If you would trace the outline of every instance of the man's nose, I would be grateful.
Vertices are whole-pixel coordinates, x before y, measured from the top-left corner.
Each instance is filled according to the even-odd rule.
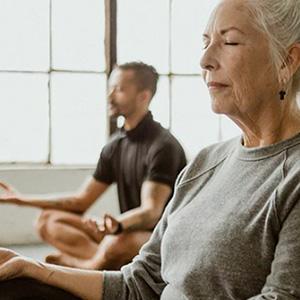
[[[110,101],[112,101],[115,91],[115,89],[109,89],[107,96]]]

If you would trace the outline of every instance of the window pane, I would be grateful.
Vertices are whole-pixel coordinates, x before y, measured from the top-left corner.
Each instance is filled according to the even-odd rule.
[[[56,0],[52,0],[52,22],[53,66],[55,69],[105,71],[104,31],[105,26],[104,13],[104,0]]]
[[[46,162],[48,158],[48,132],[49,120],[48,97],[48,75],[40,74],[18,74],[0,73],[0,102],[1,108],[0,129],[1,127],[0,136],[1,143],[0,154],[0,162]]]
[[[171,56],[172,66],[171,68],[173,73],[186,74],[196,74],[200,73],[200,68],[199,63],[202,50],[202,35],[204,31],[211,12],[219,0],[202,1],[196,0],[172,0],[172,39]]]
[[[0,70],[18,70],[41,71],[45,71],[49,70],[49,0],[28,0],[24,1],[16,0],[0,0],[0,18],[1,22],[0,31],[1,40],[0,55]]]
[[[170,128],[170,116],[169,109],[170,111],[169,98],[170,98],[169,91],[169,78],[166,76],[160,76],[158,83],[156,95],[153,98],[151,102],[150,109],[152,111],[154,119],[159,122],[166,128]]]
[[[210,98],[208,91],[200,76],[182,77],[177,76],[172,79],[172,108],[171,129],[175,136],[179,138],[183,145],[189,158],[193,157],[196,154],[204,147],[218,141],[219,123],[217,115],[212,112]]]
[[[51,127],[52,133],[52,149],[51,162],[55,164],[92,164],[97,162],[101,148],[104,144],[106,139],[106,76],[97,74],[82,74],[58,73],[54,72],[51,76],[51,109],[52,123]]]
[[[226,116],[222,116],[221,119],[221,136],[222,140],[225,140],[241,135],[241,129],[231,120],[227,117]]]
[[[169,0],[118,0],[118,22],[117,26],[118,30],[118,62],[121,63],[138,60],[151,64],[157,69],[159,73],[169,73]]]

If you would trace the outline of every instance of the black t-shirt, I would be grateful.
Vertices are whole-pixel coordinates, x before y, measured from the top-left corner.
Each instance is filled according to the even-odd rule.
[[[129,131],[122,129],[115,133],[112,137],[109,143],[105,145],[102,151],[95,171],[93,176],[97,180],[109,184],[117,182],[118,196],[120,205],[120,209],[122,213],[141,205],[141,188],[144,181],[148,180],[166,184],[173,188],[177,176],[186,164],[186,160],[184,152],[181,146],[174,136],[169,131],[153,120],[151,112],[149,112],[139,124],[133,129]]]

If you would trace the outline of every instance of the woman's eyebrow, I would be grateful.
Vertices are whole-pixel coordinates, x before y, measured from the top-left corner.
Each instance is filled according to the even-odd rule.
[[[244,35],[246,34],[240,29],[236,27],[232,26],[231,27],[225,28],[221,30],[220,29],[220,34],[223,35],[224,35],[230,31],[236,31]],[[209,39],[210,37],[208,33],[203,33],[205,34],[202,34],[203,39]]]
[[[242,34],[244,35],[245,33],[243,31],[236,27],[232,26],[221,30],[220,29],[220,34],[223,35],[230,31],[237,31]]]

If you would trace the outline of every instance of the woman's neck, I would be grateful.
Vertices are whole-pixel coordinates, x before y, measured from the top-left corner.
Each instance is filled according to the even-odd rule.
[[[251,115],[247,115],[246,117],[233,119],[243,131],[243,139],[245,147],[261,147],[271,145],[290,138],[294,136],[300,132],[300,115],[299,110],[296,109],[294,105],[286,105],[276,110],[268,110],[252,118]]]

